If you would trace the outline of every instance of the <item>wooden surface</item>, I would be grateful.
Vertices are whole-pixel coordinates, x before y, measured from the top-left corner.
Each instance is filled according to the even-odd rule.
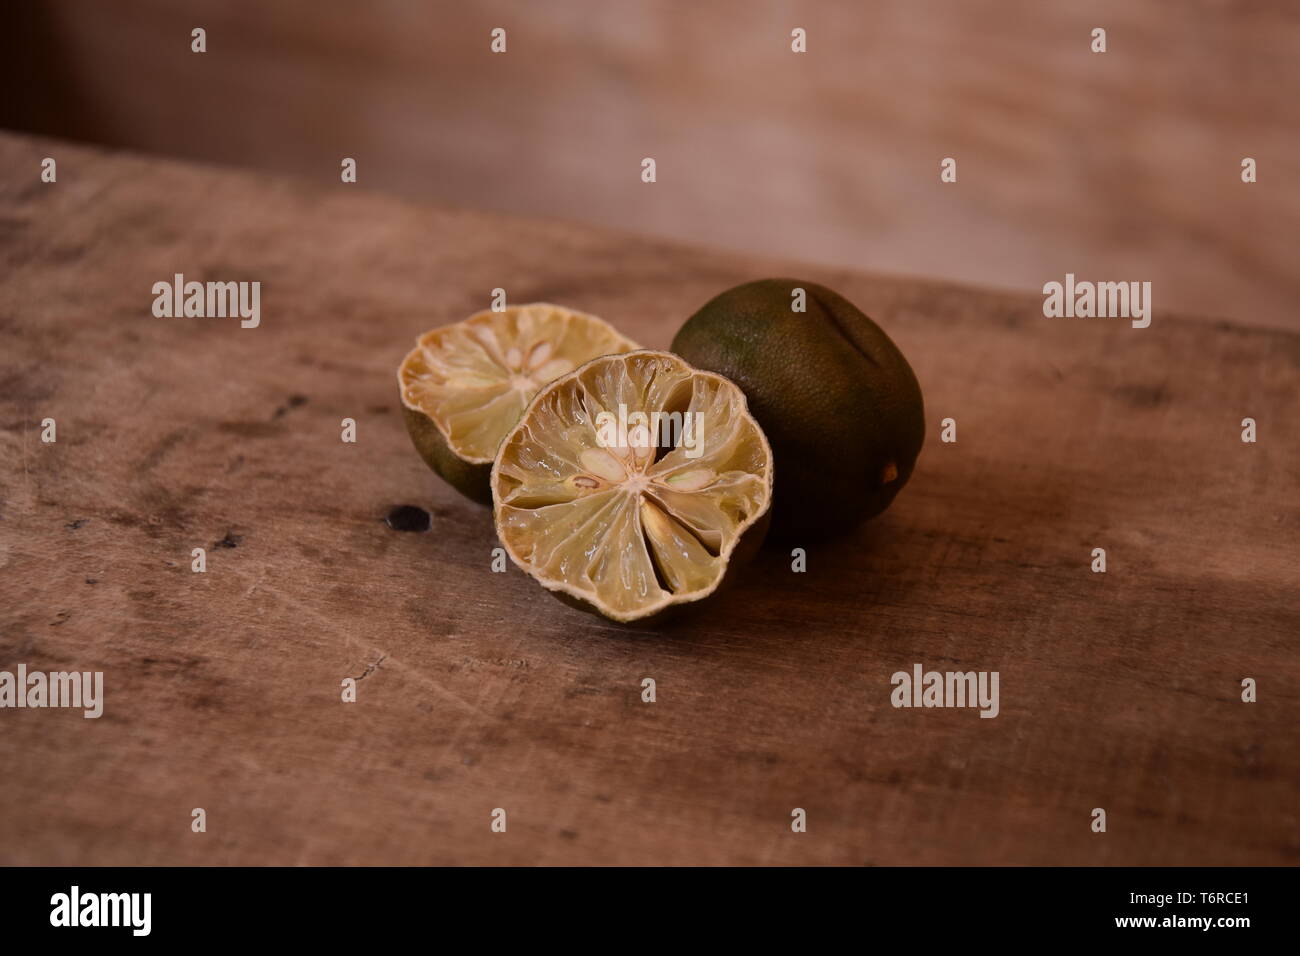
[[[887,514],[842,541],[810,546],[804,575],[771,549],[699,618],[667,631],[616,627],[559,604],[518,571],[490,573],[490,515],[439,483],[413,453],[401,423],[393,371],[417,333],[482,308],[497,285],[514,301],[549,300],[600,314],[649,347],[663,347],[693,308],[727,285],[796,268],[580,227],[408,204],[339,184],[329,189],[0,135],[0,497],[0,668],[103,670],[106,702],[99,721],[65,710],[0,710],[0,863],[17,864],[720,864],[1295,864],[1297,860],[1297,697],[1298,335],[1159,313],[1146,331],[1121,321],[1044,319],[1040,299],[812,268],[797,273],[838,289],[880,321],[910,358],[925,391],[930,432],[912,481]],[[891,708],[889,675],[912,667],[1000,671],[1002,714]],[[179,271],[191,278],[262,281],[262,323],[153,317],[151,285]],[[392,506],[409,502],[433,512],[430,534],[396,533],[382,519]],[[37,181],[43,156],[59,157],[57,185]],[[340,702],[340,680],[359,677],[357,704]],[[1239,702],[1242,677],[1259,681],[1259,703]],[[1245,416],[1259,421],[1258,444],[1238,440]],[[193,547],[208,548],[208,573],[190,572]],[[944,417],[957,419],[957,444],[937,441]],[[1108,573],[1089,572],[1093,547],[1108,550]],[[1108,810],[1108,833],[1090,833],[1092,808]],[[792,808],[807,809],[808,833],[790,833]],[[359,422],[355,446],[339,441],[342,418]],[[39,441],[44,417],[58,420],[57,444]],[[190,832],[192,808],[207,810],[207,833]],[[642,678],[657,680],[658,702],[640,701]],[[508,810],[508,832],[489,831],[496,807]]]
[[[0,99],[0,126],[293,175],[332,186],[344,155],[357,158],[362,185],[410,197],[609,226],[766,255],[1029,291],[1068,272],[1098,280],[1151,280],[1160,306],[1300,331],[1295,239],[1300,230],[1300,5],[1290,0],[895,0],[756,3],[746,0],[475,0],[471,3],[394,0],[116,0],[13,3],[6,30],[18,42],[0,62],[0,80],[19,94]],[[645,156],[657,158],[658,182],[648,189],[638,179]],[[1242,184],[1240,162],[1247,155],[1259,161],[1259,182]],[[208,32],[208,53],[190,53],[190,31],[201,25]],[[943,157],[958,160],[958,182],[938,181]],[[490,30],[508,31],[507,54],[489,52]],[[1092,29],[1108,30],[1107,53],[1090,53]],[[807,54],[789,51],[794,27],[807,30]]]

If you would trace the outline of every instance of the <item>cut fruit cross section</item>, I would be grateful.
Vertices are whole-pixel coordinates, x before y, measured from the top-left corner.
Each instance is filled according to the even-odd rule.
[[[487,502],[489,468],[501,440],[542,386],[599,355],[631,352],[638,346],[597,317],[547,303],[535,303],[479,313],[463,321],[424,333],[399,367],[398,378],[407,424],[419,452],[433,469],[469,496]]]
[[[772,454],[766,438],[748,411],[743,392],[724,377],[695,369],[668,352],[639,351],[597,358],[542,389],[500,445],[491,478],[497,533],[513,561],[550,590],[576,599],[612,619],[626,622],[646,618],[672,605],[696,601],[716,591],[741,539],[761,539],[773,487]]]

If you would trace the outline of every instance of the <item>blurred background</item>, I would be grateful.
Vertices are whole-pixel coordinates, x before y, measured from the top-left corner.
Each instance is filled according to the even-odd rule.
[[[1296,241],[1300,219],[1300,2],[1210,0],[916,0],[772,2],[729,0],[550,0],[532,3],[303,0],[49,0],[8,5],[0,122],[4,127],[338,184],[341,158],[358,159],[359,187],[458,205],[587,222],[673,239],[856,269],[909,274],[1039,292],[1049,279],[1151,280],[1155,312],[1178,310],[1300,330]],[[1257,159],[1259,183],[1241,183],[1241,159]],[[957,183],[939,182],[942,158],[957,159]],[[190,30],[207,30],[207,53],[190,53]],[[490,31],[507,30],[507,54],[490,53]],[[1094,27],[1106,28],[1108,53],[1089,52]],[[640,182],[642,157],[656,159],[658,182]],[[791,30],[806,29],[808,53],[791,53]]]

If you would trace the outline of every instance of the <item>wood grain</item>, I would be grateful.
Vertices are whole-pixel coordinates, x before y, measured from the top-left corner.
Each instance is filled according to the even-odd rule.
[[[1146,331],[1116,321],[1043,319],[1040,299],[727,255],[580,226],[412,204],[338,185],[328,189],[9,135],[0,136],[0,443],[0,668],[103,670],[107,697],[101,720],[57,710],[0,710],[0,864],[1295,864],[1297,860],[1297,694],[1300,336],[1160,313]],[[926,394],[930,434],[911,483],[885,516],[838,542],[809,546],[807,573],[791,573],[788,555],[768,549],[738,585],[695,619],[665,630],[616,627],[555,602],[518,571],[490,573],[490,516],[436,481],[411,450],[398,413],[394,369],[418,332],[481,309],[493,287],[598,313],[644,344],[662,348],[692,309],[734,282],[795,271],[841,291],[881,322],[912,361]],[[891,708],[889,676],[913,665],[1001,672],[1001,714]],[[262,281],[262,323],[153,317],[151,285],[179,271],[191,278]],[[382,518],[405,502],[433,512],[430,534],[398,534]],[[58,149],[59,183],[38,182],[38,160]],[[358,703],[339,702],[340,680],[360,677]],[[1259,703],[1239,702],[1241,679],[1259,680]],[[194,546],[210,549],[207,574],[188,568]],[[1108,810],[1108,833],[1089,832],[1091,808]],[[1108,573],[1089,572],[1091,548],[1107,549]],[[1257,445],[1238,439],[1245,416],[1259,421]],[[945,417],[958,421],[957,444],[936,440]],[[792,808],[808,810],[808,833],[790,833]],[[39,441],[42,418],[58,420],[58,443]],[[339,441],[342,418],[359,422],[355,446]],[[658,703],[640,702],[641,678],[657,680]],[[208,811],[208,833],[189,831],[193,807]],[[508,833],[489,832],[495,807],[508,810]]]

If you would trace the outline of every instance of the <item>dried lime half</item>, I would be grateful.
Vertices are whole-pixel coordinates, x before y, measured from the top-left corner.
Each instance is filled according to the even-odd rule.
[[[748,410],[744,393],[721,375],[695,369],[671,352],[638,351],[598,358],[544,387],[502,442],[490,476],[497,533],[513,561],[545,587],[622,623],[642,619],[673,605],[701,600],[717,590],[743,537],[747,551],[762,540],[773,486],[772,454],[766,437]]]
[[[501,440],[542,386],[599,355],[629,352],[639,347],[599,318],[549,303],[536,303],[477,313],[465,320],[424,333],[399,367],[398,378],[406,425],[417,450],[432,469],[467,496],[484,503],[491,502],[488,482],[493,459]]]

